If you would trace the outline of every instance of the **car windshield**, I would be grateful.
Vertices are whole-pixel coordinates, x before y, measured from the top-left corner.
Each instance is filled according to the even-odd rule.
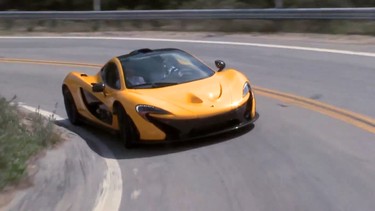
[[[203,79],[212,76],[215,72],[206,65],[191,55],[181,50],[174,49],[162,50],[156,50],[145,53],[139,53],[134,55],[119,57],[123,68],[127,88],[139,89],[140,88],[155,88],[174,85],[188,82]]]

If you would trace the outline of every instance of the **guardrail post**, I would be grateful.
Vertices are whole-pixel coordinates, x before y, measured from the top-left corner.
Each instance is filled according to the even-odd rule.
[[[101,1],[99,0],[93,0],[93,7],[94,11],[100,11],[101,9]]]
[[[275,8],[283,8],[283,0],[274,0],[275,6]]]

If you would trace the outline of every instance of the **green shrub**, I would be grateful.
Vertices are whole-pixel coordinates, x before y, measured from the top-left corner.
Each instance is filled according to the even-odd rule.
[[[0,97],[0,191],[8,184],[19,181],[22,177],[26,175],[26,171],[29,159],[43,148],[50,146],[57,142],[60,138],[59,134],[55,132],[53,123],[51,119],[47,120],[37,112],[30,114],[21,113],[18,109],[16,104],[12,104],[11,101],[8,101],[4,98]]]

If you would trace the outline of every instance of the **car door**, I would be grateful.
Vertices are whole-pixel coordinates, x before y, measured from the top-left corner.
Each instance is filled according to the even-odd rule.
[[[115,61],[111,60],[102,68],[99,74],[102,82],[105,86],[104,91],[102,92],[91,92],[92,96],[87,96],[87,98],[94,97],[94,103],[89,103],[92,105],[89,109],[92,115],[94,115],[100,123],[102,123],[108,126],[113,126],[113,120],[112,107],[115,100],[116,92],[121,90],[122,86],[119,69]]]

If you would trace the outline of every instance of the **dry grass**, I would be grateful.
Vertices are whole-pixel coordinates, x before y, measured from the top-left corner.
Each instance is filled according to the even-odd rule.
[[[289,21],[285,20],[281,21],[263,20],[177,20],[169,21],[165,20],[139,21],[129,21],[125,20],[117,21],[80,21],[32,20],[4,20],[0,22],[0,32],[3,34],[10,34],[16,32],[87,32],[126,31],[190,31],[197,32],[201,31],[210,32],[258,32],[263,33],[286,32],[309,33],[342,34],[375,35],[375,21],[341,21],[311,20],[309,21],[305,20]]]

